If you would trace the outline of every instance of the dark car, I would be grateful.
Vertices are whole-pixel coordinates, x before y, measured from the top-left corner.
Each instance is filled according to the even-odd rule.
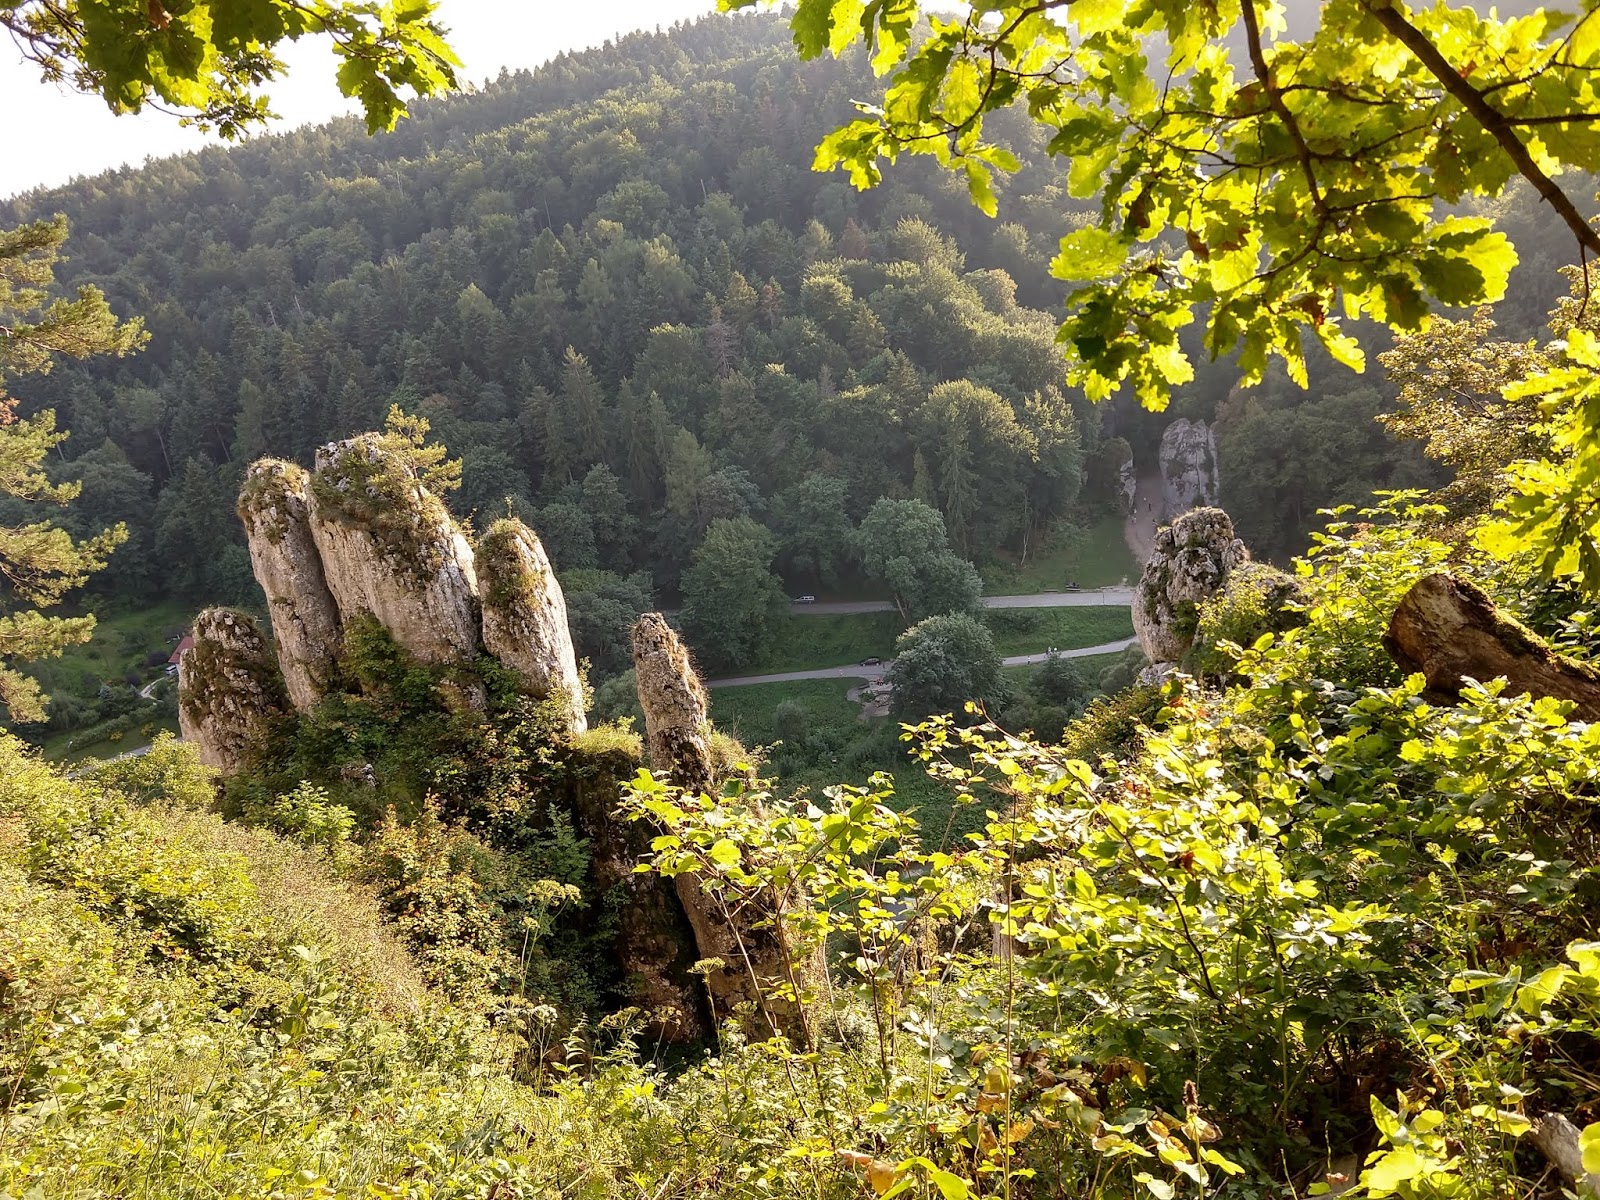
[[[860,661],[859,665],[866,666],[877,666],[882,665],[883,660],[877,656],[870,656]]]

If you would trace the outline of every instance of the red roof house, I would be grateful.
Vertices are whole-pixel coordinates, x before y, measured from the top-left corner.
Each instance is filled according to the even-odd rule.
[[[186,650],[193,646],[194,640],[191,634],[184,634],[171,655],[167,661],[169,665],[176,666]]]

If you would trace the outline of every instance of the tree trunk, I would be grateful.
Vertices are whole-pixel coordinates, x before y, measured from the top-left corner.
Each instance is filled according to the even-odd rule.
[[[1503,676],[1508,682],[1507,694],[1558,698],[1575,702],[1574,719],[1600,721],[1600,669],[1557,654],[1525,626],[1498,611],[1488,596],[1475,585],[1442,572],[1421,578],[1403,598],[1392,619],[1383,645],[1405,670],[1423,673],[1431,691],[1454,699],[1467,678],[1485,682]]]

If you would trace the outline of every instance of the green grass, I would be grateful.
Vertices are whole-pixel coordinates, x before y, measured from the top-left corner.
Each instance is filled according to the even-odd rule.
[[[890,659],[902,627],[895,612],[784,617],[759,660],[731,674],[755,675],[852,665],[872,656]],[[1053,645],[1067,650],[1132,636],[1130,617],[1125,606],[1048,609],[986,609],[982,617],[995,636],[997,648],[1003,656],[1038,653]]]
[[[125,675],[135,673],[146,683],[160,675],[165,665],[144,666],[144,657],[158,650],[169,654],[174,647],[166,640],[169,635],[188,626],[195,612],[189,606],[167,603],[118,613],[101,614],[91,639],[83,645],[66,649],[59,658],[40,660],[24,668],[39,682],[46,693],[65,692],[84,697],[95,696],[102,682],[122,682]]]
[[[1077,658],[1070,660],[1086,679],[1093,680],[1122,657],[1120,653],[1113,653]],[[1002,675],[1017,686],[1024,686],[1031,677],[1039,668],[1038,664],[1023,665],[1002,667]]]
[[[66,763],[76,763],[88,760],[113,758],[149,744],[157,733],[164,731],[179,733],[176,718],[153,718],[142,722],[118,739],[102,738],[82,745],[82,740],[90,731],[60,734],[45,740],[41,746],[41,754],[48,760]]]
[[[1004,657],[1041,653],[1051,646],[1068,649],[1097,645],[1133,636],[1130,612],[1125,606],[1109,607],[1035,608],[985,610],[984,620],[993,633],[997,650]]]
[[[854,680],[822,679],[714,689],[710,691],[712,720],[717,727],[738,736],[747,745],[770,743],[776,736],[774,716],[779,705],[793,699],[804,705],[812,724],[840,729],[862,724],[859,720],[860,706],[847,698],[846,692],[857,684]]]
[[[1019,565],[1011,554],[1002,554],[980,566],[987,595],[1028,594],[1060,590],[1073,580],[1085,588],[1116,585],[1135,580],[1140,570],[1126,544],[1121,516],[1107,515],[1084,527],[1062,526],[1030,555],[1026,564]]]
[[[891,805],[900,810],[916,808],[926,846],[945,846],[982,827],[985,819],[982,804],[958,806],[954,789],[929,777],[920,764],[910,761],[898,737],[898,724],[891,717],[861,721],[859,705],[845,697],[855,683],[843,680],[811,680],[712,690],[711,715],[717,727],[736,734],[747,746],[770,745],[776,738],[775,713],[785,701],[797,701],[807,712],[806,737],[817,744],[817,760],[789,770],[773,770],[784,759],[781,750],[765,772],[776,775],[779,794],[788,794],[803,787],[819,795],[825,787],[841,783],[865,786],[876,771],[889,772],[895,784]]]
[[[871,655],[886,658],[892,656],[895,640],[901,630],[898,614],[891,612],[808,616],[787,615],[779,621],[775,635],[767,643],[759,660],[737,673],[759,674],[852,665]]]

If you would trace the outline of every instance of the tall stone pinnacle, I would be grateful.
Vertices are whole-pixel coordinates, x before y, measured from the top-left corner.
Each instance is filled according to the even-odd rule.
[[[333,683],[342,639],[338,610],[324,576],[323,567],[312,536],[310,475],[296,464],[274,459],[260,459],[249,467],[238,501],[238,512],[246,531],[254,575],[265,593],[278,659],[290,700],[298,711],[309,711],[327,692]]]

